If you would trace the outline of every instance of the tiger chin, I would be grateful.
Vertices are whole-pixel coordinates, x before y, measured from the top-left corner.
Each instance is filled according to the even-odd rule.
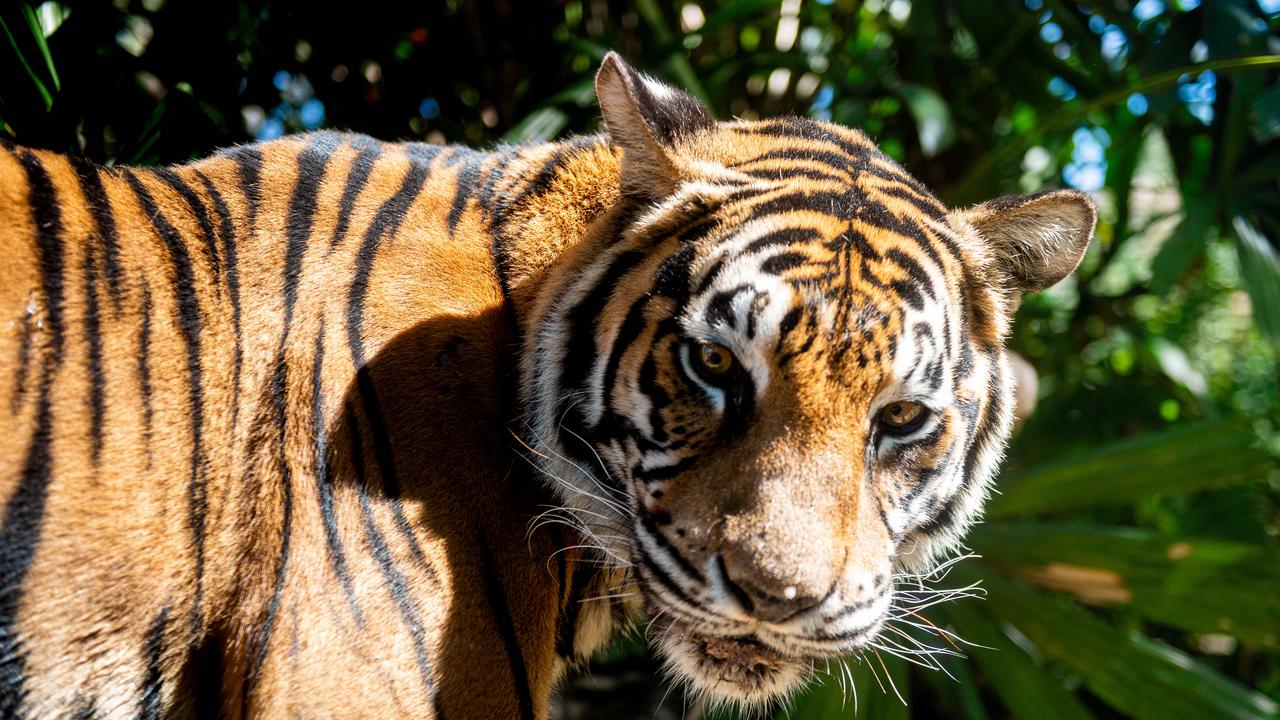
[[[535,308],[537,332],[522,359],[525,407],[536,454],[559,497],[606,561],[625,568],[645,599],[650,635],[673,680],[711,701],[764,709],[813,677],[816,667],[867,648],[892,614],[896,578],[916,577],[954,549],[982,506],[1011,426],[1015,381],[1002,343],[1021,296],[1052,285],[1075,269],[1092,235],[1096,212],[1088,196],[1071,190],[1002,198],[964,211],[949,211],[860,133],[801,117],[717,123],[695,99],[636,72],[611,53],[595,79],[605,128],[622,152],[620,178],[627,209],[605,221],[607,239],[592,245],[578,272],[549,279]]]
[[[647,614],[649,633],[672,679],[711,699],[764,708],[798,686],[826,661],[865,649],[911,598],[897,588],[952,552],[979,513],[1010,430],[1015,388],[1004,341],[1021,296],[1048,287],[1074,270],[1091,238],[1095,208],[1084,193],[1058,190],[950,211],[860,132],[806,118],[719,122],[693,97],[642,75],[610,53],[595,78],[604,134],[489,152],[320,131],[225,150],[202,160],[167,168],[116,168],[0,142],[0,526],[0,717],[295,717],[546,718],[564,673]]]

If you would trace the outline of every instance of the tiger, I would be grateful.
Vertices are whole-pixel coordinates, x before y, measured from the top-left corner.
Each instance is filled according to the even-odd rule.
[[[323,131],[237,146],[180,166],[121,169],[7,143],[0,147],[0,360],[0,709],[0,718],[323,717],[548,718],[557,685],[614,637],[641,622],[673,680],[713,700],[765,707],[805,683],[822,660],[852,654],[874,641],[893,611],[898,578],[926,570],[954,551],[979,514],[1010,431],[1014,394],[1006,337],[1020,299],[1072,273],[1092,238],[1096,210],[1086,193],[1059,189],[951,210],[857,130],[802,117],[720,121],[696,98],[639,72],[611,52],[595,75],[602,134],[484,151]]]

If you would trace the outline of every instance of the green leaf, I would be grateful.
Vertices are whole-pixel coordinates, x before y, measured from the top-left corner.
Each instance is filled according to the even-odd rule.
[[[559,105],[567,103],[571,103],[581,108],[594,107],[596,100],[593,77],[589,76],[575,81],[564,88],[546,100],[545,105]]]
[[[1280,136],[1280,87],[1275,87],[1270,90],[1260,94],[1253,100],[1251,108],[1255,119],[1255,124],[1253,128],[1253,135],[1256,141],[1261,143]]]
[[[40,77],[35,71],[26,57],[8,24],[2,16],[0,16],[0,30],[3,30],[25,73],[36,89],[44,103],[46,112],[52,108],[52,95]]]
[[[737,0],[736,2],[728,3],[707,15],[703,26],[697,31],[704,35],[709,34],[727,24],[739,22],[767,10],[774,10],[778,5],[777,0]]]
[[[1280,152],[1263,153],[1250,164],[1240,169],[1232,181],[1241,187],[1253,185],[1258,185],[1269,188],[1274,185],[1276,178],[1280,176]]]
[[[1125,528],[1083,527],[1040,523],[1014,524],[989,524],[978,527],[969,537],[969,545],[983,557],[983,562],[1036,584],[1073,594],[1084,601],[1125,606],[1147,618],[1195,632],[1230,634],[1253,646],[1280,647],[1280,605],[1274,602],[1276,588],[1280,588],[1280,553],[1273,548],[1247,543],[1197,538],[1162,539],[1149,532]]]
[[[1002,493],[992,497],[987,507],[987,518],[1002,518],[1040,513],[1054,514],[1089,506],[1128,503],[1162,493],[1182,493],[1239,484],[1262,476],[1275,465],[1275,460],[1254,447],[1256,438],[1252,431],[1234,422],[1207,422],[1183,426],[1124,441],[1041,465],[1000,480]]]
[[[1185,75],[1196,74],[1209,70],[1220,73],[1261,70],[1280,66],[1280,55],[1256,55],[1252,56],[1217,60],[1162,71],[1139,79],[1122,88],[1111,90],[1085,102],[1066,103],[1058,110],[1039,121],[1031,132],[1017,136],[997,146],[974,162],[961,180],[947,198],[953,205],[980,199],[993,182],[992,175],[1003,163],[1024,153],[1027,148],[1041,139],[1059,133],[1095,113],[1123,103],[1134,93],[1147,94],[1157,93],[1173,86]]]
[[[985,701],[979,689],[980,685],[969,658],[945,657],[934,658],[945,668],[946,672],[919,672],[914,676],[929,685],[932,693],[939,702],[939,715],[950,718],[959,718],[963,720],[991,720],[991,716],[985,705]]]
[[[1000,630],[1000,621],[990,613],[984,602],[959,601],[944,605],[940,609],[950,621],[958,635],[970,642],[983,646],[965,650],[970,660],[978,665],[996,693],[1014,717],[1032,720],[1083,720],[1092,717],[1076,697]]]
[[[1255,321],[1265,337],[1269,339],[1276,348],[1280,351],[1280,259],[1272,246],[1257,228],[1244,217],[1238,216],[1233,219],[1233,224],[1238,240],[1237,246],[1244,283],[1251,299]]]
[[[944,99],[934,90],[920,85],[906,84],[899,89],[915,120],[922,152],[927,157],[931,157],[949,148],[956,140],[955,128],[949,107]]]
[[[558,108],[551,106],[546,106],[532,112],[504,134],[502,138],[504,142],[523,143],[544,142],[555,138],[558,134],[568,123],[568,115]]]
[[[985,581],[991,613],[1008,623],[1045,655],[1074,670],[1091,692],[1121,712],[1143,720],[1202,720],[1206,718],[1228,718],[1243,720],[1274,718],[1280,709],[1274,701],[1231,680],[1181,652],[1144,637],[1121,632],[1071,602],[1032,591],[1024,585],[989,575]]]
[[[71,13],[71,9],[59,3],[51,1],[42,2],[36,10],[36,14],[42,35],[46,39],[53,35],[69,17]]]
[[[1184,349],[1167,338],[1160,336],[1152,336],[1146,339],[1147,348],[1155,358],[1165,375],[1181,385],[1194,395],[1202,399],[1208,399],[1208,384],[1204,377],[1193,365],[1192,361]]]
[[[46,41],[47,34],[39,13],[28,3],[23,3],[23,12],[34,40],[44,60],[52,81],[55,90],[60,90],[60,81]]]
[[[1165,241],[1152,261],[1152,278],[1148,288],[1157,294],[1164,295],[1180,280],[1187,270],[1203,252],[1208,232],[1213,226],[1216,213],[1214,200],[1209,196],[1197,195],[1186,200],[1181,221]]]

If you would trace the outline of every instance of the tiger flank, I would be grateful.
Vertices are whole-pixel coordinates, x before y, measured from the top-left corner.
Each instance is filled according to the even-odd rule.
[[[1075,268],[1091,236],[1095,210],[1085,194],[1059,190],[950,211],[857,131],[805,118],[718,122],[693,98],[641,75],[611,53],[595,80],[606,134],[488,152],[321,132],[239,147],[181,167],[116,169],[13,145],[0,146],[0,485],[0,718],[292,717],[544,718],[564,674],[643,617],[673,680],[714,699],[763,708],[802,684],[824,661],[865,649],[909,602],[894,587],[947,557],[979,513],[1012,423],[1014,392],[1003,340],[1022,294],[1051,286]]]

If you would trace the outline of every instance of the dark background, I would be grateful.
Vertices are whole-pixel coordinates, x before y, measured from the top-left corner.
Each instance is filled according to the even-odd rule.
[[[850,663],[860,717],[1274,718],[1280,691],[1280,476],[1275,459],[1280,447],[1280,262],[1276,251],[1280,230],[1280,0],[923,1],[788,0],[357,3],[336,11],[316,2],[92,2],[0,4],[0,134],[25,145],[53,148],[113,164],[178,163],[224,146],[323,126],[357,130],[383,138],[486,144],[547,140],[598,127],[590,79],[604,52],[616,48],[636,65],[703,98],[722,118],[802,113],[861,128],[952,205],[1059,185],[1093,192],[1102,212],[1096,240],[1076,278],[1026,301],[1011,343],[1040,373],[1040,406],[1016,439],[986,522],[969,539],[977,554],[935,585],[956,588],[981,580],[988,596],[929,608],[926,620],[990,649],[970,648],[939,637],[924,620],[900,628],[921,643],[967,656],[881,652]],[[698,717],[709,711],[676,690],[657,708],[666,690],[638,640],[620,642],[566,693],[557,712],[568,717]],[[834,669],[821,685],[778,713],[797,720],[854,715],[854,698]],[[946,673],[908,663],[942,664]]]

